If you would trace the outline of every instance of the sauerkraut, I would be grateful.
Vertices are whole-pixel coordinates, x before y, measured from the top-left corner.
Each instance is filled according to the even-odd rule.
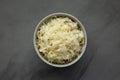
[[[84,35],[83,31],[78,23],[74,21],[68,17],[55,17],[48,19],[49,20],[43,22],[39,27],[37,31],[36,38],[36,43],[38,50],[43,57],[48,61],[52,63],[59,64],[63,64],[68,63],[74,60],[80,53],[81,52],[84,45]]]

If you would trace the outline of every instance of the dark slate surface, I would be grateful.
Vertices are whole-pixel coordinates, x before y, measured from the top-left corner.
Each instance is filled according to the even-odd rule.
[[[120,80],[120,0],[66,0],[14,0],[0,0],[0,80]],[[56,12],[64,12],[69,13],[73,15],[79,19],[84,25],[86,29],[88,36],[88,44],[87,49],[84,56],[83,56],[81,60],[72,66],[65,68],[56,68],[49,66],[40,60],[37,55],[33,47],[32,41],[34,29],[37,24],[41,19],[49,14]]]

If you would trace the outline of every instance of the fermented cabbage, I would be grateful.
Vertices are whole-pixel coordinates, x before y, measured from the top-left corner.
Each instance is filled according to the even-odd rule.
[[[36,37],[37,35],[36,44],[38,49],[41,55],[50,62],[52,63],[59,64],[63,64],[68,63],[75,59],[80,53],[81,52],[84,45],[84,35],[83,31],[78,23],[74,21],[67,17],[56,17],[49,19],[49,20],[42,23],[38,29],[37,32]]]

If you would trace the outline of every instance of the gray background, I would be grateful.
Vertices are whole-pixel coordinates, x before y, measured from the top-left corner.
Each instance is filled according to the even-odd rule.
[[[0,80],[120,80],[120,27],[120,0],[66,0],[0,0]],[[73,15],[79,19],[82,22],[86,29],[88,36],[88,45],[85,53],[81,60],[72,66],[65,68],[56,68],[49,66],[40,60],[37,55],[33,47],[32,40],[35,27],[40,20],[49,14],[50,14],[55,12],[65,12]]]

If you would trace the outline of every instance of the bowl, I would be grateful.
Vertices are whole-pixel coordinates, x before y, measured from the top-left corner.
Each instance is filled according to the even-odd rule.
[[[51,14],[42,19],[38,24],[35,29],[33,38],[33,42],[35,50],[39,58],[44,62],[51,66],[56,67],[61,67],[59,68],[64,67],[65,67],[73,65],[75,63],[80,59],[81,59],[81,58],[83,55],[86,49],[87,43],[87,36],[86,31],[82,23],[75,17],[67,13],[54,13],[52,14]],[[64,64],[57,64],[51,63],[44,58],[38,50],[38,48],[36,46],[36,34],[38,29],[43,22],[50,18],[54,17],[55,16],[64,16],[69,18],[73,20],[78,23],[78,26],[79,24],[84,34],[85,40],[85,42],[81,52],[80,53],[77,57],[78,58],[76,58],[72,61],[70,63]]]

